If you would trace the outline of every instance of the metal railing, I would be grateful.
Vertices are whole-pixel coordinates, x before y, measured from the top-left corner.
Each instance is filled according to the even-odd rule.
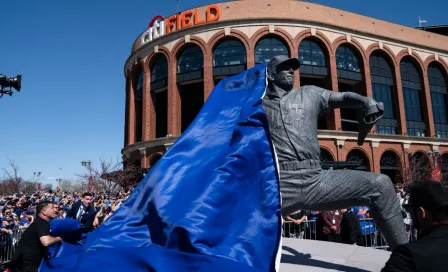
[[[315,240],[323,240],[323,236],[320,229],[317,228],[317,224],[316,220],[306,220],[300,224],[296,224],[290,221],[283,221],[283,229],[282,236],[285,237],[302,239]],[[386,250],[390,249],[385,239],[377,227],[373,219],[369,218],[359,220],[363,239],[363,244],[357,246],[371,247],[378,249]],[[407,233],[409,241],[416,240],[416,235],[414,230],[411,226],[407,226]]]
[[[12,234],[3,232],[0,233],[0,266],[10,262],[17,245],[22,235],[24,230],[22,229],[15,229],[17,230],[12,230]]]

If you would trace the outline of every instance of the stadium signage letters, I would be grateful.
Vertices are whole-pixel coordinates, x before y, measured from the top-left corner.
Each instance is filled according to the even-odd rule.
[[[141,38],[141,44],[143,45],[155,39],[164,35],[165,33],[164,21],[164,17],[163,17],[159,15],[153,18],[148,25],[148,29],[144,32]]]
[[[219,6],[215,5],[210,5],[206,7],[205,18],[201,16],[199,8],[185,11],[181,13],[173,15],[165,19],[161,16],[157,16],[152,19],[148,26],[148,28],[143,34],[141,38],[141,45],[148,43],[162,36],[166,33],[169,33],[197,25],[200,25],[206,23],[218,21],[220,16],[220,11]]]

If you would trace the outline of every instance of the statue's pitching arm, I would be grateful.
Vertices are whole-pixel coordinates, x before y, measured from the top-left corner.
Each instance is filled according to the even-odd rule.
[[[363,109],[363,114],[359,118],[358,146],[363,144],[367,134],[379,119],[382,118],[384,111],[384,106],[382,102],[376,102],[373,98],[369,97],[362,96],[358,94],[351,92],[333,92],[329,99],[329,106],[332,108],[354,108]]]

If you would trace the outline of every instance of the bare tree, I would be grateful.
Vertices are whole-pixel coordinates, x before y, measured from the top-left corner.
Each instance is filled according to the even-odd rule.
[[[114,172],[106,174],[103,177],[117,184],[122,188],[126,189],[130,187],[134,186],[139,182],[140,182],[144,175],[145,174],[142,169],[139,168],[132,164],[128,165],[126,165],[123,170],[114,171]]]
[[[438,158],[437,162],[440,168],[441,172],[440,182],[444,183],[447,187],[448,185],[448,155],[444,154]]]
[[[33,182],[29,181],[24,181],[22,185],[22,191],[26,194],[30,194],[36,191],[37,189],[37,184]]]
[[[48,183],[49,184],[45,184],[42,189],[44,191],[49,191],[53,189],[53,185]]]
[[[19,172],[20,168],[13,160],[9,160],[8,165],[12,169],[8,170],[4,168],[3,169],[5,175],[5,179],[3,180],[5,192],[9,194],[17,193],[21,191],[20,190],[24,181],[22,177],[20,177]]]
[[[74,192],[74,190],[76,186],[77,185],[75,181],[68,179],[60,179],[62,180],[58,180],[58,187],[59,187],[61,191],[68,192]]]
[[[134,185],[139,181],[140,173],[135,166],[132,165],[125,167],[125,170],[121,169],[122,163],[121,161],[115,163],[111,161],[113,160],[108,161],[101,158],[99,160],[100,164],[97,168],[92,165],[87,165],[87,173],[77,174],[80,179],[83,180],[86,187],[89,187],[89,179],[90,181],[90,186],[94,191],[99,192],[113,193],[117,192],[123,188],[127,188]]]
[[[0,197],[3,197],[9,194],[9,191],[7,187],[5,182],[2,180],[0,180]]]
[[[427,180],[431,179],[432,169],[432,163],[429,157],[425,154],[416,154],[409,159],[408,165],[404,164],[401,169],[401,176],[404,184],[409,184],[413,182]]]

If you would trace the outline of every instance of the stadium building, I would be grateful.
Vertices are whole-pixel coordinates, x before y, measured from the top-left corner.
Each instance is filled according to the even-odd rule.
[[[350,91],[373,97],[385,105],[384,117],[372,130],[363,146],[359,147],[356,143],[358,126],[356,110],[338,109],[319,120],[319,139],[321,147],[321,159],[329,165],[333,162],[356,162],[360,170],[386,173],[396,184],[407,180],[408,173],[418,171],[428,173],[431,166],[441,165],[442,174],[447,172],[444,161],[448,163],[447,81],[448,65],[448,37],[436,28],[416,29],[325,6],[300,1],[280,0],[242,0],[214,4],[183,11],[168,17],[156,16],[149,24],[148,29],[135,40],[124,68],[126,82],[125,142],[122,151],[124,164],[133,164],[145,169],[151,168],[163,154],[176,140],[194,119],[214,87],[221,79],[238,73],[281,54],[299,58],[302,66],[296,73],[295,87],[311,84],[339,92]]]

